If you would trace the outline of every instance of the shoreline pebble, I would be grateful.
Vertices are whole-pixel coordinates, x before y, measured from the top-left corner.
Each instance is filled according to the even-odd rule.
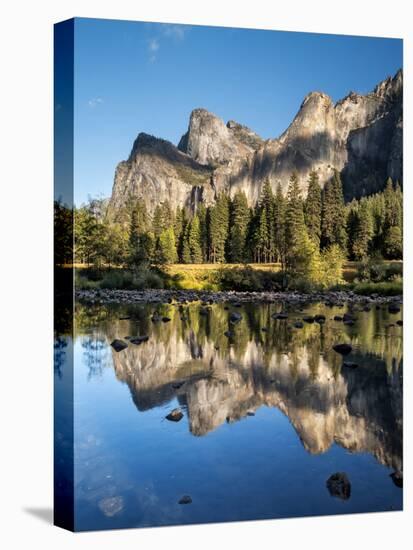
[[[228,303],[237,308],[243,303],[257,302],[261,303],[288,302],[296,304],[304,304],[318,302],[324,302],[329,305],[340,306],[344,302],[349,303],[372,304],[402,304],[402,296],[381,296],[375,293],[369,296],[359,295],[349,291],[337,291],[313,292],[308,294],[292,291],[273,291],[253,292],[219,291],[163,290],[150,289],[141,291],[131,290],[95,289],[91,290],[76,290],[75,297],[77,301],[100,304],[113,303],[152,303],[157,304],[168,303],[187,304],[193,302]]]

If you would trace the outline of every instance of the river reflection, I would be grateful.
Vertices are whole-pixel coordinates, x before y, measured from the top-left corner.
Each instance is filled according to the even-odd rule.
[[[75,435],[78,475],[77,513],[79,529],[172,524],[397,509],[402,508],[402,491],[392,480],[390,473],[402,470],[402,328],[395,323],[402,315],[391,315],[386,308],[328,307],[323,304],[284,307],[280,304],[229,306],[174,305],[90,306],[76,305],[75,354],[75,399],[78,403]],[[346,471],[352,484],[351,498],[346,503],[330,496],[324,482],[336,471]],[[322,313],[326,318],[325,323],[303,323],[302,329],[293,325],[304,316]],[[351,343],[353,351],[344,361],[332,348],[340,342]],[[180,423],[169,423],[164,417],[176,406],[185,413]],[[351,309],[357,320],[352,327],[333,319]],[[129,347],[117,353],[109,344],[115,339],[123,339]],[[183,492],[192,494],[192,505],[176,505]],[[150,339],[136,346],[129,337],[148,335]],[[287,320],[274,320],[273,314],[288,309]],[[171,320],[153,322],[151,318],[154,311]],[[233,325],[229,315],[235,310],[243,318]],[[126,386],[130,397],[119,391]]]

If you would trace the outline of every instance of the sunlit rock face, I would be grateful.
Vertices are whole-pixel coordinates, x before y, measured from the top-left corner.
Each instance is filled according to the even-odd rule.
[[[134,401],[139,410],[145,410],[167,402],[176,396],[187,411],[190,432],[196,436],[204,436],[226,422],[235,422],[264,406],[279,409],[287,416],[306,450],[313,454],[323,453],[336,443],[352,452],[369,452],[381,463],[402,471],[402,366],[396,362],[390,372],[381,361],[354,369],[343,368],[333,369],[323,353],[318,355],[305,343],[295,346],[290,352],[274,350],[270,352],[252,338],[241,352],[231,347],[218,351],[210,339],[190,331],[180,335],[172,330],[167,339],[154,339],[140,346],[130,346],[120,353],[113,352],[113,362],[117,378],[128,383]],[[176,382],[183,383],[178,389]]]
[[[129,159],[118,164],[116,170],[112,194],[109,205],[109,212],[113,215],[133,198],[142,200],[146,205],[148,212],[152,213],[158,203],[167,199],[173,209],[185,206],[189,209],[194,209],[198,201],[212,202],[214,198],[213,188],[211,184],[212,170],[207,166],[203,166],[187,155],[178,150],[172,143],[146,134],[140,133],[135,141]]]
[[[402,140],[403,118],[402,108],[403,74],[400,70],[395,76],[380,82],[371,93],[363,95],[352,92],[335,104],[327,94],[320,92],[311,92],[305,97],[297,114],[291,124],[282,135],[274,139],[264,140],[248,128],[234,121],[225,122],[205,109],[198,108],[191,113],[188,129],[176,147],[169,142],[140,133],[135,142],[128,160],[117,166],[109,211],[114,212],[134,197],[143,199],[151,213],[158,202],[168,200],[173,208],[186,206],[194,211],[199,201],[212,205],[218,192],[223,191],[233,196],[239,189],[245,193],[251,206],[259,199],[263,184],[268,178],[274,190],[279,181],[285,192],[291,172],[297,172],[301,187],[305,192],[309,171],[316,170],[322,185],[332,176],[334,170],[341,172],[346,198],[358,197],[382,189],[388,176],[402,182]]]

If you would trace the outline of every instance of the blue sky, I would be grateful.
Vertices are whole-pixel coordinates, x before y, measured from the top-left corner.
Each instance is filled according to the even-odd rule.
[[[402,40],[255,30],[88,19],[75,19],[75,201],[77,205],[87,200],[88,195],[110,196],[116,164],[128,157],[134,140],[139,132],[145,132],[177,143],[187,128],[190,112],[197,107],[204,107],[225,120],[233,119],[248,126],[264,138],[277,137],[291,122],[306,94],[316,90],[326,92],[336,101],[352,90],[362,93],[369,91],[381,80],[397,71],[402,65]]]

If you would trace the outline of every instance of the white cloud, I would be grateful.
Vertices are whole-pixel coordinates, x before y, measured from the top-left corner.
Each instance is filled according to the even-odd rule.
[[[148,48],[150,52],[156,52],[159,50],[160,46],[158,39],[154,38],[149,41]]]
[[[90,108],[94,108],[103,103],[103,99],[100,97],[95,97],[88,100],[88,104]]]
[[[160,29],[161,38],[162,40],[169,39],[180,41],[184,40],[186,30],[185,26],[181,25],[165,24],[160,24],[156,26]],[[153,37],[148,41],[148,45],[149,61],[152,63],[156,61],[158,53],[161,47],[161,43],[159,37]]]
[[[174,38],[178,40],[183,40],[185,35],[186,28],[182,25],[178,25],[164,24],[162,27],[163,33],[165,36]]]
[[[156,60],[157,56],[157,52],[158,52],[160,48],[160,44],[158,39],[157,38],[153,38],[148,41],[149,60],[153,64]]]

